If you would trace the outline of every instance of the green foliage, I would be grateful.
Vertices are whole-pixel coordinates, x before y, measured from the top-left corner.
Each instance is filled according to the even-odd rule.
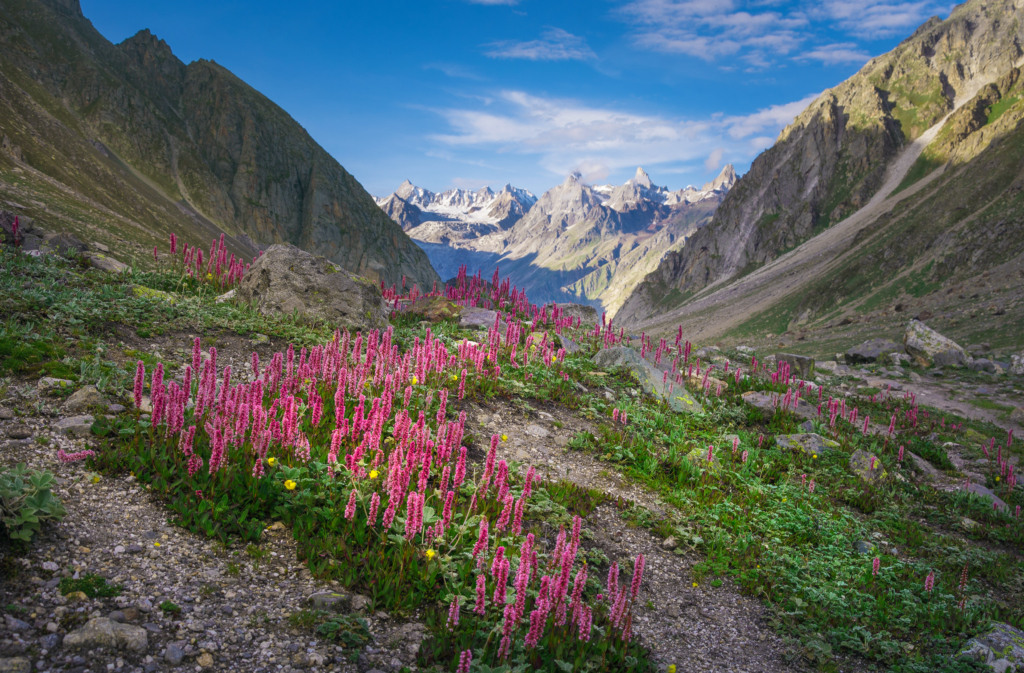
[[[119,596],[123,590],[122,585],[110,585],[105,578],[91,573],[83,574],[79,579],[65,578],[61,579],[59,585],[60,594],[65,595],[80,591],[90,598],[107,598]]]
[[[319,635],[334,641],[344,648],[356,650],[362,647],[373,639],[368,629],[368,623],[366,619],[353,615],[330,615],[316,627],[316,631]]]
[[[168,615],[175,616],[181,613],[181,608],[177,605],[169,600],[166,600],[159,604],[158,608],[166,614]]]
[[[29,471],[25,464],[21,463],[0,473],[0,520],[11,539],[29,542],[44,521],[60,521],[66,513],[61,503],[51,492],[54,478],[50,472]]]

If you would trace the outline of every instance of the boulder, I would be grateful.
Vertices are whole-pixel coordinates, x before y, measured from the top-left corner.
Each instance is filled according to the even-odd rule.
[[[786,362],[790,365],[791,373],[802,379],[809,379],[813,377],[815,360],[813,358],[794,354],[784,353],[775,354],[776,363],[781,362]]]
[[[309,596],[306,600],[307,604],[316,609],[330,612],[341,613],[348,613],[352,611],[352,594],[337,592],[320,592]]]
[[[578,352],[582,349],[578,344],[564,335],[560,335],[558,338],[562,348],[564,348],[567,354],[573,354]]]
[[[983,371],[991,373],[997,373],[997,367],[995,363],[988,359],[984,358],[977,358],[968,363],[968,369],[972,371]]]
[[[433,323],[460,318],[462,307],[442,296],[425,296],[419,298],[407,307],[406,311],[415,315],[421,316],[423,320]]]
[[[973,482],[968,485],[966,490],[971,493],[975,494],[984,499],[986,499],[997,508],[1002,509],[1006,508],[1007,504],[990,489],[980,484],[974,483]]]
[[[849,463],[850,470],[864,481],[873,484],[887,477],[887,473],[882,464],[881,459],[874,455],[859,449],[851,455]]]
[[[777,393],[773,393],[754,391],[750,391],[740,395],[744,403],[761,411],[765,420],[770,419],[781,405],[784,397]],[[818,417],[817,406],[812,404],[801,398],[795,407],[791,403],[787,410],[804,419],[811,420]]]
[[[802,434],[784,435],[776,436],[776,443],[780,448],[798,450],[812,456],[819,455],[832,450],[838,449],[840,445],[836,442],[825,438],[813,433],[800,433]]]
[[[969,658],[986,665],[998,673],[1019,671],[1024,671],[1024,631],[1004,623],[993,623],[990,630],[971,639],[966,644],[964,650],[959,653],[961,657]]]
[[[560,317],[563,318],[579,318],[581,327],[586,328],[594,327],[599,319],[599,315],[595,307],[572,303],[562,303],[556,305],[560,310]]]
[[[233,289],[221,295],[220,295],[215,298],[215,303],[225,303],[230,301],[234,299],[237,293],[237,289]]]
[[[465,329],[476,329],[487,330],[492,328],[498,315],[496,311],[475,307],[462,307],[460,312],[459,321],[459,327]]]
[[[703,407],[681,386],[663,385],[663,372],[646,360],[634,349],[627,347],[616,347],[599,351],[591,360],[598,366],[607,369],[615,367],[624,367],[640,384],[644,391],[660,399],[665,400],[672,410],[678,412],[701,412]],[[669,389],[674,390],[670,395]]]
[[[1009,418],[1010,421],[1018,425],[1024,425],[1024,408],[1020,407],[1016,407],[1011,412]]]
[[[88,436],[91,432],[91,428],[95,420],[93,416],[89,415],[82,415],[61,419],[54,424],[54,429],[60,434],[79,438]]]
[[[74,393],[65,401],[61,408],[65,411],[74,413],[77,412],[85,411],[93,407],[101,406],[105,407],[108,403],[94,386],[85,386]]]
[[[31,673],[32,667],[31,661],[25,657],[18,656],[8,658],[4,657],[0,657],[0,673]]]
[[[271,246],[249,268],[237,289],[237,299],[252,304],[264,315],[290,315],[294,313],[308,320],[323,320],[333,325],[365,329],[382,328],[387,322],[387,305],[377,284],[347,271],[325,258],[304,251],[290,244],[276,244]]]
[[[69,380],[62,379],[51,377],[41,377],[37,383],[37,390],[42,393],[50,393],[57,390],[62,390],[74,386],[74,382]]]
[[[845,355],[846,362],[850,364],[856,364],[873,363],[884,360],[889,355],[893,353],[901,353],[905,350],[902,345],[886,339],[873,339],[864,342],[847,351]]]
[[[131,271],[131,267],[104,253],[87,251],[83,253],[83,257],[88,260],[91,266],[107,273],[123,273]]]
[[[967,364],[969,359],[964,349],[953,341],[935,331],[917,320],[911,320],[904,335],[904,345],[907,353],[913,357],[915,362],[921,366],[926,367],[961,366]]]
[[[80,629],[67,634],[63,640],[63,647],[70,649],[93,649],[99,647],[104,647],[117,650],[129,650],[134,652],[143,653],[148,649],[148,637],[146,629],[134,625],[117,623],[107,617],[92,618]]]
[[[65,257],[71,258],[79,255],[87,251],[89,246],[78,239],[74,235],[67,233],[56,233],[46,237],[40,249],[46,252],[52,252]]]
[[[1020,355],[1011,355],[1010,373],[1019,376],[1024,375],[1024,354]]]

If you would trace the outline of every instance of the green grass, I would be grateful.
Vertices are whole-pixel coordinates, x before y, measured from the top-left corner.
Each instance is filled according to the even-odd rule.
[[[942,166],[946,162],[929,157],[926,151],[921,154],[907,172],[904,178],[897,187],[891,192],[890,196],[894,195],[906,189],[916,183]]]
[[[60,593],[65,596],[71,593],[80,591],[90,598],[104,598],[120,596],[124,587],[108,584],[106,579],[95,574],[87,573],[79,579],[65,578],[61,579],[59,585]]]

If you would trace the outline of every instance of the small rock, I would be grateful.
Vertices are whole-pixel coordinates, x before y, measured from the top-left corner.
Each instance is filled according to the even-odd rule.
[[[169,643],[166,649],[164,657],[165,661],[173,666],[181,664],[185,656],[185,652],[179,644],[175,643]]]
[[[55,632],[46,635],[40,638],[40,647],[49,651],[53,650],[60,645],[62,637]]]
[[[20,440],[29,438],[33,435],[32,429],[25,425],[15,425],[7,430],[7,436],[11,439]]]
[[[799,450],[810,456],[819,455],[831,450],[837,449],[840,445],[836,442],[813,433],[804,433],[806,434],[781,435],[776,437],[776,443],[779,447],[788,449]]]
[[[123,612],[119,610],[116,610],[109,613],[108,616],[109,619],[115,622],[122,623],[125,621],[125,616]]]
[[[992,373],[996,373],[996,367],[995,363],[988,359],[984,358],[978,358],[968,363],[968,369],[972,371],[984,371]]]
[[[874,483],[888,476],[880,460],[877,456],[871,455],[859,449],[852,454],[849,462],[849,466],[852,472],[868,483]]]
[[[234,299],[237,290],[233,289],[230,291],[215,298],[215,303],[224,303]]]
[[[870,554],[874,552],[876,548],[874,544],[868,541],[862,540],[857,542],[854,546],[856,553],[865,555]]]
[[[316,609],[339,613],[346,613],[352,611],[352,595],[336,592],[321,592],[309,596],[306,600],[308,604]]]
[[[5,614],[5,622],[7,630],[17,632],[25,632],[31,630],[31,625],[8,614]]]
[[[550,436],[550,432],[544,428],[540,426],[535,424],[531,424],[526,428],[524,432],[529,436],[542,439]]]
[[[84,601],[89,600],[87,595],[81,591],[74,591],[65,595],[66,599],[73,602],[80,601]]]
[[[109,413],[114,414],[122,413],[127,409],[123,405],[117,404],[110,404],[107,409]]]
[[[24,657],[16,657],[6,658],[0,657],[0,673],[31,673],[32,666],[30,660]]]
[[[108,618],[99,618],[89,619],[84,627],[65,636],[63,643],[65,648],[74,649],[93,649],[97,647],[108,647],[112,649],[124,649],[140,653],[148,650],[148,634],[146,630],[137,626],[117,623]]]
[[[1020,407],[1016,407],[1010,414],[1009,419],[1012,423],[1019,425],[1024,425],[1024,408]]]
[[[872,339],[861,344],[851,349],[845,354],[845,358],[848,364],[859,364],[879,362],[888,356],[893,353],[902,353],[904,349],[903,345],[884,339]]]
[[[789,353],[775,353],[776,362],[787,362],[790,366],[792,372],[802,379],[812,379],[814,372],[814,368],[815,362],[813,358]]]
[[[95,420],[93,416],[89,415],[83,415],[60,419],[54,426],[58,433],[74,437],[87,437],[91,432],[91,428]]]
[[[73,381],[50,377],[42,377],[37,384],[37,388],[40,392],[44,393],[75,386]]]
[[[196,659],[196,663],[203,668],[208,668],[213,666],[214,660],[212,654],[208,652],[202,654]]]
[[[0,420],[10,420],[14,418],[16,414],[12,410],[5,407],[0,406]]]
[[[41,569],[51,572],[55,572],[59,570],[59,566],[55,563],[51,561],[46,561],[41,564]]]
[[[990,489],[980,484],[971,482],[967,488],[968,491],[988,500],[1000,509],[1007,507],[1006,503],[1000,498]]]
[[[670,536],[665,538],[661,544],[661,548],[667,551],[671,551],[677,548],[679,545],[678,539],[674,536]]]
[[[95,407],[106,406],[107,402],[94,386],[85,386],[74,393],[68,398],[62,406],[63,410],[69,412],[80,412]]]

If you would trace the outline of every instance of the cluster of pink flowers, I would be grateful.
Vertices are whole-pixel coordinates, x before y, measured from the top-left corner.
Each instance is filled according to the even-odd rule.
[[[181,252],[181,272],[189,277],[214,281],[220,288],[225,289],[237,284],[252,265],[228,253],[225,241],[225,235],[221,233],[220,237],[212,240],[211,247],[204,266],[203,251],[196,246],[190,247],[187,243],[183,244]],[[176,234],[170,233],[170,254],[177,255],[178,243]],[[158,250],[155,246],[153,252],[155,261],[159,262]],[[253,258],[253,263],[258,258]]]

